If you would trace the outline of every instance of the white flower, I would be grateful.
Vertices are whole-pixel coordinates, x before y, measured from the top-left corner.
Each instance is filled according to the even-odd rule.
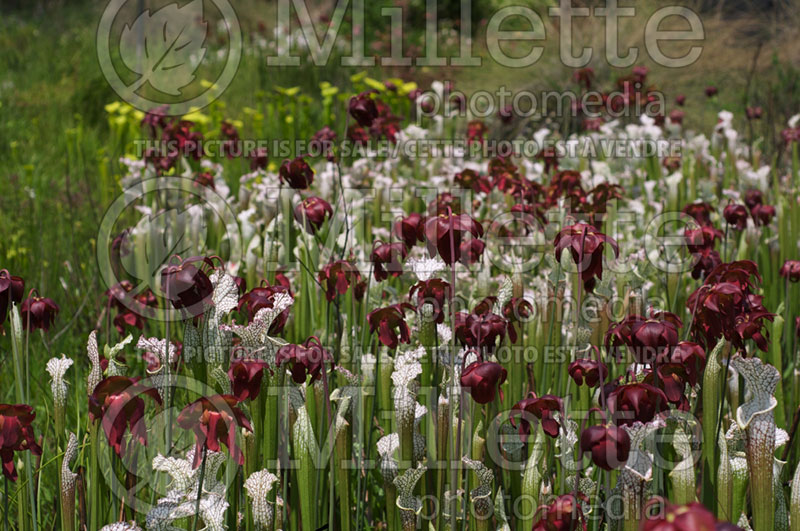
[[[78,475],[70,470],[70,465],[77,455],[77,438],[74,433],[70,433],[66,449],[64,455],[61,469],[60,482],[62,494],[72,493],[74,496],[74,487]]]
[[[771,528],[774,521],[774,469],[774,452],[779,438],[774,418],[774,409],[778,406],[774,394],[781,377],[779,371],[771,365],[763,363],[759,358],[746,358],[736,355],[731,360],[732,367],[745,379],[746,401],[737,408],[735,419],[740,431],[745,434],[745,450],[749,474],[755,528]]]
[[[398,139],[400,142],[408,140],[419,140],[427,138],[428,134],[428,130],[420,127],[414,124],[411,124],[398,133]]]
[[[195,512],[196,496],[183,497],[177,493],[171,492],[166,497],[159,500],[157,505],[147,514],[146,519],[147,529],[155,531],[182,529],[171,525],[173,521],[186,518],[191,518],[197,515],[205,524],[203,530],[214,531],[222,531],[226,529],[225,520],[225,513],[228,507],[228,503],[224,497],[217,494],[206,494],[201,497],[199,514]]]
[[[292,440],[297,448],[298,456],[310,452],[316,443],[313,430],[307,409],[304,404],[297,410],[297,417],[292,428],[293,434]],[[309,392],[313,392],[311,389]]]
[[[601,126],[599,130],[601,134],[606,136],[611,137],[615,134],[615,130],[619,125],[619,120],[613,120],[613,121],[606,123]]]
[[[62,407],[66,402],[68,389],[64,377],[67,369],[73,365],[73,360],[62,354],[61,358],[52,358],[47,362],[46,369],[51,377],[51,387],[55,404]]]
[[[390,231],[384,227],[377,227],[373,229],[373,236],[377,239],[383,240],[384,241],[388,241],[391,237]]]
[[[194,447],[187,452],[185,460],[157,455],[153,460],[154,471],[166,472],[173,479],[168,494],[159,500],[146,516],[146,525],[148,530],[167,530],[180,529],[171,525],[174,521],[194,516],[199,484],[200,467],[192,468],[195,450]],[[226,462],[227,456],[219,452],[207,452],[206,457],[206,467],[203,483],[199,516],[205,524],[207,530],[221,531],[225,529],[225,513],[228,507],[225,485],[217,479],[219,469]]]
[[[546,138],[550,135],[551,131],[545,127],[534,132],[533,137],[535,142],[537,146],[542,147],[544,143]]]
[[[126,372],[127,368],[124,364],[119,362],[116,358],[117,354],[123,350],[132,340],[132,335],[130,334],[121,341],[112,347],[105,346],[105,356],[108,361],[106,372],[106,376],[113,376],[122,375]]]
[[[398,468],[396,459],[394,455],[399,448],[400,442],[398,433],[390,433],[377,441],[377,449],[379,456],[379,467],[385,483],[391,483],[398,474]]]
[[[718,113],[718,117],[719,123],[718,121],[717,127],[726,129],[732,126],[733,114],[732,112],[723,110]]]
[[[165,457],[159,454],[153,460],[152,465],[153,471],[166,472],[172,479],[171,488],[184,492],[188,492],[194,484],[195,476],[194,470],[192,467],[192,462],[186,459],[182,459],[171,457]]]
[[[504,277],[498,293],[497,299],[493,307],[492,312],[498,315],[503,315],[503,309],[513,296],[513,283],[510,277]]]
[[[756,170],[749,169],[744,172],[744,182],[748,184],[749,186],[754,187],[766,192],[769,187],[770,179],[769,179],[771,170],[770,166],[766,165],[760,167]]]
[[[162,365],[167,361],[165,356],[166,346],[166,339],[152,338],[148,338],[141,336],[136,345],[137,349],[148,351],[156,355]],[[168,357],[169,355],[169,363],[175,363],[177,360],[177,351],[174,343],[170,343]]]
[[[664,422],[660,420],[644,424],[638,421],[624,428],[629,434],[631,441],[629,458],[619,475],[617,487],[621,493],[624,506],[624,517],[637,519],[641,513],[644,505],[644,495],[647,483],[652,482],[652,463],[653,456],[646,448],[645,441],[656,430],[664,426]]]
[[[407,264],[412,268],[412,270],[419,280],[424,282],[430,279],[438,272],[444,270],[446,265],[438,256],[434,258],[424,258],[418,259],[412,258],[407,260]]]
[[[401,475],[394,478],[393,482],[397,489],[396,505],[401,511],[401,518],[404,523],[404,528],[409,528],[413,522],[415,525],[416,518],[422,507],[422,503],[413,493],[416,484],[427,469],[427,467],[419,464],[417,468],[411,468],[407,470]]]
[[[569,419],[564,420],[560,418],[560,414],[554,415],[560,426],[558,436],[556,443],[558,450],[555,455],[560,459],[562,468],[574,477],[574,473],[577,469],[577,464],[573,452],[579,439],[577,433],[578,427],[577,423]]]
[[[87,394],[91,395],[96,387],[103,378],[100,364],[98,344],[96,337],[96,331],[91,331],[87,344],[87,355],[90,361],[91,367],[87,380]]]
[[[444,345],[449,344],[452,338],[452,328],[446,324],[442,323],[436,324],[437,332],[439,337],[440,343]]]
[[[196,328],[191,321],[187,321],[184,338],[184,358],[187,362],[200,361],[220,365],[226,362],[230,353],[230,329],[221,326],[221,319],[238,305],[238,288],[232,276],[222,271],[215,271],[209,278],[214,289],[211,298],[211,304],[206,304],[203,322],[200,328]]]
[[[444,84],[440,81],[436,80],[432,82],[431,83],[431,88],[440,101],[442,100],[444,89]]]
[[[215,272],[208,278],[214,287],[212,297],[212,301],[218,316],[224,316],[235,308],[238,303],[238,288],[233,277],[225,272]]]
[[[418,385],[415,379],[422,374],[422,366],[420,361],[426,354],[425,348],[422,346],[414,350],[409,350],[398,354],[394,363],[394,370],[391,376],[394,386],[393,392],[396,411],[403,411],[410,419],[414,411],[413,407]]]
[[[135,522],[131,521],[132,522],[118,522],[106,525],[99,530],[101,531],[142,531],[142,528],[138,526]]]
[[[407,350],[397,355],[394,364],[395,369],[391,377],[396,387],[408,387],[415,378],[422,373],[422,367],[420,361],[425,355],[425,348],[421,346],[414,350]]]
[[[252,501],[252,510],[254,523],[258,529],[271,529],[273,521],[274,511],[272,505],[268,500],[269,495],[272,490],[275,483],[279,481],[277,476],[265,469],[252,473],[244,483],[244,487]]]
[[[469,468],[475,471],[478,479],[478,486],[469,492],[476,514],[480,518],[487,518],[490,514],[492,506],[490,498],[492,493],[491,486],[494,479],[494,473],[481,462],[464,457],[462,457],[462,462]]]
[[[731,128],[724,130],[724,135],[728,142],[728,148],[732,150],[735,149],[736,143],[738,136],[738,132]]]
[[[177,362],[177,351],[176,346],[171,342],[168,349],[166,345],[166,339],[148,338],[141,336],[137,343],[137,349],[143,350],[155,354],[159,361],[159,367],[154,371],[148,371],[157,388],[162,400],[168,400],[168,395],[169,382],[167,378],[167,365]]]
[[[708,139],[705,135],[697,135],[689,140],[688,146],[690,150],[701,155],[706,156],[708,155],[710,145],[710,141]]]
[[[736,356],[730,361],[739,374],[744,378],[747,392],[747,401],[738,408],[736,414],[736,421],[742,431],[746,431],[753,421],[760,417],[771,418],[773,409],[778,405],[774,395],[777,384],[780,380],[780,376],[777,370],[773,366],[763,363],[759,358],[744,358]]]
[[[219,325],[220,330],[232,332],[241,338],[243,347],[254,350],[251,354],[273,363],[275,354],[280,347],[286,344],[283,340],[268,335],[269,329],[272,323],[278,315],[293,304],[294,298],[286,292],[277,292],[273,298],[273,306],[269,308],[263,308],[258,311],[249,325]]]

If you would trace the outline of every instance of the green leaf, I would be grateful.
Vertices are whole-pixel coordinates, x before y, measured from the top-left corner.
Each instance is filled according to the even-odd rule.
[[[295,86],[295,87],[286,88],[278,86],[274,87],[277,92],[288,97],[292,97],[296,95],[300,92],[300,88]]]
[[[380,92],[386,91],[385,85],[379,81],[369,77],[365,77],[363,81],[367,86]]]
[[[338,87],[332,86],[331,87],[323,88],[321,91],[321,95],[325,98],[329,98],[337,94],[339,91]]]
[[[300,462],[296,472],[300,494],[299,498],[301,503],[301,517],[304,529],[316,529],[315,517],[316,518],[314,490],[315,472],[311,452],[315,444],[315,438],[311,422],[306,407],[302,405],[297,412],[297,417],[292,429],[292,441],[295,459]]]
[[[367,72],[366,71],[362,71],[356,74],[355,74],[350,77],[350,81],[353,83],[357,83],[361,81],[367,76]]]

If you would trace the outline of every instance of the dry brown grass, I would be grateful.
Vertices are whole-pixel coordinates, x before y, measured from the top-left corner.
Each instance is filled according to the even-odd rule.
[[[720,107],[741,111],[746,101],[767,107],[773,96],[765,95],[762,84],[773,77],[773,61],[775,57],[785,64],[800,69],[800,0],[785,0],[783,7],[760,11],[752,7],[740,13],[721,2],[712,8],[704,7],[700,1],[666,2],[636,1],[636,16],[620,19],[619,46],[621,53],[632,47],[640,48],[637,63],[650,67],[649,82],[665,92],[670,102],[677,93],[687,94],[687,112],[690,125],[705,126],[713,122]],[[453,73],[461,87],[467,90],[491,89],[502,83],[513,90],[525,88],[537,91],[560,86],[569,82],[572,70],[561,63],[558,52],[559,18],[547,16],[545,8],[535,8],[545,22],[547,39],[542,43],[546,51],[537,64],[523,69],[505,68],[487,59],[482,67]],[[681,68],[665,68],[651,61],[644,46],[644,28],[647,20],[658,8],[677,4],[685,6],[698,13],[704,26],[705,36],[703,40],[661,46],[666,54],[680,57],[692,46],[703,46],[702,54],[694,64]],[[605,20],[600,17],[573,18],[575,50],[588,46],[594,51],[590,65],[595,69],[599,80],[611,80],[631,70],[613,68],[605,61]],[[711,84],[720,89],[718,104],[707,105],[703,89]],[[661,29],[687,29],[686,22],[676,18],[665,19]],[[510,54],[525,55],[532,44],[516,43],[507,48]],[[780,110],[777,120],[800,111],[797,107]],[[593,1],[591,5],[604,5],[602,1]],[[480,54],[488,58],[488,54],[483,49]],[[479,45],[485,42],[482,37],[477,40]]]

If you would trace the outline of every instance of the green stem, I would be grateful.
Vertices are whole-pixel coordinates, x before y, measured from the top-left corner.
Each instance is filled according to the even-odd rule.
[[[91,491],[89,499],[91,500],[90,509],[90,519],[91,529],[100,529],[99,521],[100,503],[100,474],[97,450],[99,446],[98,430],[99,422],[94,422],[91,428],[90,448],[94,450],[90,452],[90,473],[91,483],[90,485]]]
[[[206,465],[207,449],[204,445],[199,480],[197,495],[195,505],[195,510],[194,519],[192,527],[193,531],[197,531],[197,526],[199,522],[199,515],[200,505],[202,494],[202,488],[204,480]]]
[[[455,309],[453,304],[456,278],[455,271],[455,264],[451,264],[450,270],[451,284],[449,292],[449,309],[451,316],[452,335],[451,339],[450,366],[451,389],[459,384],[454,380],[456,376],[455,369],[456,346],[455,343],[456,334],[455,325]],[[452,433],[452,410],[448,418],[448,423],[451,427],[450,448],[450,462],[448,466],[450,467],[450,492],[456,495],[458,488],[458,465],[456,464],[458,448],[460,441],[460,434]],[[456,527],[457,519],[456,513],[457,509],[457,497],[454,496],[450,514],[450,527],[451,531],[455,531]],[[454,250],[452,219],[452,213],[449,221],[451,225],[450,236],[450,249]],[[462,405],[460,400],[464,396],[460,396],[458,406],[460,411]]]
[[[733,477],[730,458],[727,445],[727,441],[724,436],[720,436],[718,443],[721,455],[719,468],[717,472],[717,507],[717,515],[719,519],[733,521],[732,509],[733,503]]]
[[[324,392],[324,397],[327,415],[325,424],[327,428],[323,433],[326,433],[325,440],[325,445],[330,444],[329,473],[329,511],[328,518],[329,526],[333,524],[334,517],[335,481],[334,472],[335,446],[336,442],[333,438],[332,431],[334,424],[330,400],[330,392],[325,365],[323,359],[322,372],[322,376]]]
[[[725,345],[725,340],[720,340],[710,354],[708,359],[703,377],[703,410],[704,414],[703,423],[703,443],[702,447],[703,461],[703,494],[702,498],[708,507],[716,507],[716,500],[715,479],[717,469],[716,464],[718,453],[715,442],[717,441],[717,424],[719,416],[719,407],[723,401],[724,393],[722,387],[726,379],[722,372],[723,368],[719,362],[719,356]]]
[[[350,495],[349,470],[343,465],[348,458],[348,442],[350,434],[349,428],[345,427],[336,439],[336,455],[338,462],[338,466],[334,466],[337,479],[337,488],[339,500],[340,520],[340,530],[347,531],[351,531],[351,516]],[[332,522],[333,518],[329,520]]]
[[[783,383],[782,377],[778,381],[775,393],[777,404],[775,411],[776,424],[779,428],[786,429],[786,423]],[[784,364],[782,357],[782,352],[779,339],[770,343],[767,355],[768,362],[775,367],[782,373]],[[789,338],[793,332],[792,327],[786,324],[790,321],[785,320],[781,315],[776,315],[772,324],[772,337],[779,338],[783,335],[785,329],[790,329]],[[786,352],[792,352],[788,348]],[[787,304],[789,299],[786,299]]]
[[[450,424],[449,419],[451,415],[450,404],[440,401],[437,407],[437,419],[436,456],[439,466],[437,472],[437,478],[436,495],[438,500],[442,500],[444,504],[444,488],[447,471],[447,455]],[[444,510],[440,509],[437,515],[438,522],[437,529],[444,529]],[[441,466],[443,462],[446,466]]]
[[[164,387],[166,395],[164,398],[164,404],[167,409],[166,444],[166,453],[167,457],[171,454],[172,444],[172,397],[170,357],[170,322],[168,317],[165,321],[165,343],[163,357],[164,355],[165,375],[167,385]]]
[[[398,512],[396,504],[396,488],[392,485],[387,485],[385,489],[386,495],[386,505],[387,527],[389,531],[397,531],[397,514]]]
[[[9,518],[8,514],[9,510],[8,493],[8,479],[4,474],[4,530],[8,531],[9,527]]]
[[[14,364],[15,378],[17,382],[16,390],[18,403],[28,403],[23,382],[27,380],[23,372],[24,355],[22,349],[22,332],[21,317],[15,304],[10,314],[12,335],[12,351]],[[34,476],[30,456],[27,452],[24,458],[25,466],[26,483],[28,484],[28,494],[32,517],[32,523],[34,531],[38,529],[36,505],[34,490]],[[25,347],[27,352],[27,332],[26,335]],[[30,322],[30,313],[28,316],[28,329]],[[20,521],[20,526],[24,526],[24,522]]]
[[[730,517],[731,522],[738,521],[744,510],[746,501],[748,478],[747,466],[744,459],[731,459],[731,484],[731,499],[732,507]]]
[[[16,304],[10,313],[11,329],[12,336],[11,341],[16,384],[16,400],[20,403],[25,403],[25,395],[23,386],[22,365],[22,356],[21,319]]]
[[[755,531],[772,531],[775,518],[774,509],[773,482],[773,452],[763,444],[763,438],[756,433],[758,428],[748,427],[747,434],[747,455],[751,495],[751,502],[753,510],[753,527]]]
[[[794,355],[793,337],[795,332],[795,328],[792,324],[791,317],[791,307],[789,295],[789,277],[787,276],[785,283],[785,294],[784,299],[785,309],[783,327],[783,331],[785,335],[785,351],[789,357],[789,364],[794,363]],[[779,397],[779,405],[781,410],[778,414],[778,425],[783,427],[786,420],[783,415],[783,409],[782,396]],[[782,374],[783,371],[783,365],[775,365]]]
[[[790,519],[791,531],[800,531],[800,466],[798,466],[794,474],[792,483],[790,501]]]
[[[361,531],[362,516],[364,512],[364,507],[365,501],[362,495],[362,477],[367,475],[363,473],[364,469],[364,458],[368,459],[372,448],[372,422],[375,417],[377,404],[378,382],[379,377],[378,373],[378,367],[374,367],[373,388],[371,396],[363,392],[364,404],[362,412],[370,411],[369,416],[365,418],[365,421],[360,423],[359,427],[363,430],[359,441],[367,440],[366,451],[358,453],[359,463],[359,470],[357,486],[357,492],[358,506],[356,514],[356,531]],[[372,345],[370,344],[366,352],[372,352]],[[362,345],[364,343],[362,336]]]
[[[316,513],[315,508],[321,505],[320,500],[314,497],[315,468],[311,454],[311,445],[315,439],[312,423],[309,417],[307,406],[303,406],[298,411],[297,417],[292,428],[292,440],[295,457],[298,461],[298,466],[295,471],[297,482],[298,501],[296,506],[300,506],[300,518],[303,529],[316,529]],[[310,388],[309,395],[314,395]]]
[[[518,529],[530,529],[532,525],[537,508],[541,489],[541,483],[544,476],[542,468],[544,467],[544,434],[539,424],[536,429],[530,437],[535,438],[532,442],[532,447],[522,475],[522,488],[521,492],[523,503],[518,516]]]

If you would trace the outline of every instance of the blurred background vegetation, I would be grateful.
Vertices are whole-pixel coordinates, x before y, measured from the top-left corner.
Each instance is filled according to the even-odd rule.
[[[49,339],[54,352],[85,348],[85,334],[96,324],[103,298],[95,258],[96,231],[106,207],[119,191],[121,147],[116,143],[106,106],[118,99],[101,74],[95,50],[95,33],[105,2],[72,0],[0,0],[0,239],[0,266],[26,278],[26,289],[35,288],[61,305],[62,312]],[[640,64],[650,67],[649,81],[667,94],[671,105],[677,94],[686,94],[685,127],[708,133],[722,108],[733,111],[743,132],[745,106],[760,105],[765,113],[755,134],[763,137],[765,145],[775,146],[788,118],[800,111],[800,0],[760,0],[698,1],[684,4],[701,14],[706,35],[703,50],[697,64],[672,71],[650,63],[642,43],[645,20],[664,2],[636,1],[637,16],[621,20],[620,49],[640,46]],[[555,2],[515,0],[473,1],[475,53],[484,57],[482,68],[374,68],[368,73],[374,79],[400,78],[426,88],[432,80],[452,79],[456,88],[466,91],[497,88],[546,90],[570,87],[572,71],[560,64],[558,54],[558,19],[547,16],[547,9]],[[327,67],[266,69],[266,51],[245,54],[237,76],[214,110],[228,118],[252,123],[254,109],[263,112],[291,109],[305,125],[280,132],[304,138],[340,113],[321,118],[318,97],[322,81],[347,91],[352,89],[350,77],[360,69],[341,68],[335,56]],[[502,68],[486,58],[483,35],[486,18],[500,6],[523,3],[535,9],[546,23],[545,55],[535,66],[523,69]],[[366,0],[365,33],[370,54],[388,56],[389,23],[379,10],[387,6],[405,6],[404,47],[410,55],[424,55],[425,0]],[[271,39],[275,23],[275,1],[234,0],[245,35],[245,45],[252,51]],[[609,68],[603,56],[604,19],[591,17],[574,20],[575,45],[594,47],[592,63],[600,84],[610,88],[617,77],[629,73]],[[457,55],[460,0],[438,0],[440,48],[443,54]],[[308,2],[321,33],[336,2]],[[300,88],[291,106],[269,106],[290,87]],[[530,43],[510,43],[509,53],[524,55]],[[703,92],[707,86],[719,87],[719,97],[708,101]],[[576,5],[599,5],[605,2],[572,2]]]

